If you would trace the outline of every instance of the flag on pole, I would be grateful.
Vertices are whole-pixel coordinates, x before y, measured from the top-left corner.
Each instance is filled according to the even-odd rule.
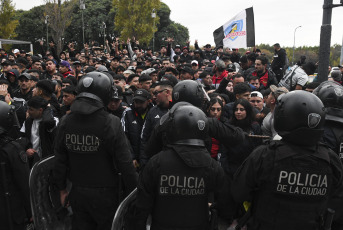
[[[232,48],[244,48],[251,47],[255,46],[255,35],[254,22],[254,18],[253,7],[246,9],[238,14],[225,24],[214,31],[213,34],[216,47],[221,46]]]

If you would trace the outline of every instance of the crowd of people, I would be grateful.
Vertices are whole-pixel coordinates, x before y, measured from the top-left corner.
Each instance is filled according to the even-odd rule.
[[[328,82],[321,83],[309,77],[315,74],[317,66],[303,57],[297,64],[290,66],[284,49],[276,42],[274,58],[270,60],[257,48],[242,54],[238,50],[219,46],[214,49],[208,44],[201,48],[196,40],[192,51],[189,42],[182,47],[168,37],[158,51],[153,52],[151,48],[141,49],[139,41],[134,38],[122,43],[119,39],[100,47],[96,42],[78,49],[70,42],[61,53],[57,55],[55,44],[50,41],[48,51],[42,41],[38,54],[34,55],[23,50],[14,49],[8,52],[0,48],[1,73],[0,78],[0,126],[2,175],[4,182],[0,186],[1,208],[0,224],[8,229],[22,229],[33,221],[30,205],[28,175],[34,164],[51,155],[55,155],[54,182],[60,192],[62,206],[71,206],[73,213],[73,229],[110,229],[114,214],[120,202],[118,184],[123,183],[124,194],[128,195],[137,186],[138,190],[133,229],[144,229],[148,215],[152,214],[152,229],[209,229],[208,203],[215,204],[219,215],[232,229],[237,225],[247,225],[249,229],[291,229],[295,226],[305,229],[318,229],[323,227],[326,208],[336,208],[336,214],[332,229],[340,229],[343,225],[339,206],[343,201],[343,169],[339,160],[343,155],[343,89],[342,85],[343,66],[328,72]],[[67,178],[73,185],[71,193],[67,187]],[[249,221],[239,222],[250,214]],[[291,211],[293,220],[286,219]]]

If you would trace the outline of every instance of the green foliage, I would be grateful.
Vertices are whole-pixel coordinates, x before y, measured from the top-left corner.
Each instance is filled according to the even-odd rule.
[[[18,20],[15,19],[15,9],[13,3],[12,5],[12,0],[0,0],[0,38],[7,39],[12,39],[16,36],[15,32],[15,28],[16,28],[18,24]]]
[[[108,0],[88,1],[90,0],[86,1],[85,0],[86,8],[83,12],[84,16],[85,34],[85,42],[94,41],[98,42],[99,44],[103,44],[104,38],[103,29],[99,28],[104,21],[106,25],[106,38],[111,38],[117,35],[114,30],[114,18],[115,12],[112,6],[112,0]],[[79,44],[79,48],[82,48],[82,13],[78,4],[74,6],[72,13],[73,17],[70,26],[66,29],[64,37],[66,42],[71,41],[75,41]]]
[[[299,61],[301,56],[306,56],[306,62],[314,62],[314,63],[318,62],[319,58],[319,46],[304,46],[300,47],[296,47],[294,50],[294,64],[298,61]],[[338,66],[340,61],[341,45],[335,44],[330,48],[330,65],[333,66]],[[274,48],[272,45],[266,44],[260,44],[255,47],[260,49],[262,53],[264,53],[270,62],[272,61],[274,53]],[[293,52],[293,47],[281,47],[286,50],[287,56],[289,60],[289,63],[292,64]],[[246,49],[240,49],[240,53],[243,54],[250,49],[244,50]]]
[[[17,11],[16,13],[19,23],[15,31],[17,35],[15,39],[29,41],[33,43],[34,45],[34,51],[38,46],[38,39],[45,39],[46,37],[46,25],[44,22],[44,5],[43,5],[32,8],[28,11]]]
[[[115,21],[115,25],[116,31],[120,32],[121,40],[134,37],[142,43],[149,43],[157,29],[156,30],[156,25],[159,24],[159,16],[156,15],[156,19],[152,18],[151,14],[154,9],[158,10],[160,7],[160,1],[158,0],[114,0],[113,3],[116,12]],[[155,22],[155,27],[153,26]]]
[[[159,50],[158,49],[162,44],[166,44],[167,43],[163,41],[167,38],[170,37],[174,39],[174,44],[180,44],[181,46],[186,45],[186,43],[189,39],[189,33],[188,28],[187,28],[182,25],[171,20],[170,19],[170,14],[171,10],[170,9],[167,5],[162,2],[161,1],[161,6],[157,14],[160,18],[160,23],[158,27],[158,31],[155,34],[155,50]]]

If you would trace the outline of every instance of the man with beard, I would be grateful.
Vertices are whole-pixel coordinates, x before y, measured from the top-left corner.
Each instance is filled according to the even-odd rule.
[[[260,88],[259,90],[267,89],[272,85],[277,85],[277,81],[274,73],[268,69],[267,68],[268,60],[266,57],[262,56],[258,56],[255,61],[255,69],[257,69],[253,72],[252,73],[253,76],[257,76],[259,78],[260,84]]]
[[[140,158],[140,163],[146,164],[147,158],[144,151],[145,150],[145,146],[147,142],[150,137],[152,131],[160,119],[164,114],[168,112],[168,111],[171,106],[173,86],[172,85],[169,81],[162,81],[158,83],[157,83],[155,88],[154,89],[153,94],[153,98],[156,102],[157,106],[153,107],[148,113],[142,129],[141,138],[140,151],[139,160]],[[146,162],[141,162],[144,161]]]
[[[32,83],[32,77],[31,75],[27,73],[24,73],[20,75],[18,79],[19,81],[19,90],[18,88],[15,92],[14,90],[12,97],[21,98],[22,98],[26,101],[27,101],[32,98],[32,91],[31,87]]]
[[[47,60],[46,63],[46,70],[43,74],[42,78],[45,79],[49,79],[51,80],[53,75],[56,73],[57,73],[56,64],[54,60]]]
[[[140,139],[141,133],[146,116],[151,106],[151,95],[147,90],[143,89],[139,89],[135,91],[132,105],[124,111],[121,121],[122,123],[123,129],[132,147],[131,152],[132,157],[135,168],[139,168],[139,156],[140,144],[141,140]]]

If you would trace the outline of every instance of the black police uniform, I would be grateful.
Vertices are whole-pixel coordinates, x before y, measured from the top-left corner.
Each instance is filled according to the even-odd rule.
[[[156,155],[150,160],[143,171],[139,181],[136,207],[140,217],[137,221],[138,229],[145,229],[145,223],[150,212],[152,216],[152,224],[151,229],[157,230],[168,229],[173,229],[204,230],[209,228],[208,218],[209,220],[208,196],[209,192],[214,192],[218,193],[221,189],[222,182],[224,179],[224,174],[222,169],[218,163],[212,159],[204,147],[169,145],[167,149]]]
[[[332,121],[326,121],[324,129],[324,133],[323,138],[324,143],[328,145],[334,152],[336,152],[343,162],[343,123],[336,122]]]
[[[29,179],[30,170],[27,161],[27,157],[25,151],[18,142],[12,140],[5,136],[0,136],[0,162],[1,164],[0,179],[0,229],[11,229],[9,223],[9,216],[11,219],[11,224],[14,230],[18,229],[22,230],[28,222],[32,216],[31,213],[30,202]],[[8,197],[5,196],[5,192],[8,192]],[[9,203],[9,207],[7,207],[7,200]],[[7,209],[10,208],[10,211]]]
[[[135,188],[137,175],[133,166],[127,142],[119,118],[106,112],[102,103],[98,101],[82,97],[76,99],[71,107],[71,113],[65,116],[60,123],[56,138],[56,143],[54,150],[56,161],[54,172],[57,185],[60,190],[66,189],[66,180],[68,176],[73,185],[70,195],[70,200],[74,215],[73,218],[73,229],[110,229],[111,223],[117,207],[119,203],[118,197],[120,181],[118,175],[119,171],[122,175],[125,189],[127,194]]]
[[[233,195],[237,202],[252,201],[252,210],[253,222],[249,229],[318,229],[321,224],[321,219],[327,207],[328,199],[342,189],[342,166],[336,154],[331,150],[326,147],[321,145],[310,147],[300,147],[289,143],[279,142],[273,142],[269,145],[259,147],[248,157],[236,174],[232,188]]]

